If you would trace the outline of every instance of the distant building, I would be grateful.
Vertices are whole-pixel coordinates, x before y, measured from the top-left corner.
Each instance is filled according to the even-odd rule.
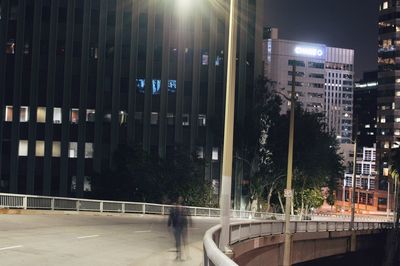
[[[378,211],[387,211],[388,205],[387,194],[377,190],[376,154],[376,147],[364,147],[357,152],[356,165],[356,186],[355,195],[356,211],[360,213],[364,213]],[[337,210],[344,210],[349,211],[351,207],[352,187],[352,177],[353,179],[352,167],[350,166],[347,170],[342,181],[339,186],[336,195],[336,206]],[[354,157],[353,152],[349,156]]]
[[[278,39],[276,30],[270,29],[264,31],[271,34],[264,34],[265,37],[263,45],[264,51],[264,75],[269,79],[275,83],[276,89],[287,95],[290,94],[292,82],[292,66],[296,64],[296,95],[298,100],[302,105],[305,110],[322,113],[326,116],[327,130],[335,134],[341,143],[350,143],[352,138],[353,97],[354,63],[354,51],[350,49],[346,49],[329,47],[323,44],[310,43]],[[286,113],[290,109],[289,104],[283,97],[282,113]]]
[[[376,143],[377,121],[377,92],[378,86],[377,71],[370,72],[364,72],[363,79],[355,83],[354,96],[354,124],[353,128],[357,131],[357,140],[358,146],[363,147],[373,147]]]

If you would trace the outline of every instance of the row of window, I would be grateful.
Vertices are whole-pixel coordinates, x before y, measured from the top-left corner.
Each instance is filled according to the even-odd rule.
[[[308,77],[313,78],[317,78],[322,79],[324,78],[324,74],[310,73],[308,76]],[[296,71],[295,75],[297,76],[295,77],[305,77],[305,73],[300,71]],[[291,76],[293,75],[293,71],[288,71],[288,75]]]
[[[324,84],[320,83],[311,83],[299,82],[295,82],[295,86],[300,87],[305,87],[320,88],[324,88]],[[288,85],[291,86],[292,86],[292,81],[288,81]]]
[[[37,114],[36,123],[46,123],[46,107],[37,107]],[[19,122],[29,122],[29,107],[25,106],[20,106],[20,113]],[[53,124],[62,124],[62,109],[57,107],[53,109]],[[79,123],[79,109],[74,108],[70,110],[70,123],[75,124]],[[9,122],[13,122],[13,106],[6,106],[5,113],[4,121]],[[95,122],[95,110],[91,109],[87,109],[86,112],[85,122]],[[150,118],[150,123],[153,125],[157,125],[159,121],[159,112],[152,112]],[[128,113],[124,111],[120,111],[119,116],[119,123],[122,124],[127,123]],[[190,114],[182,114],[182,126],[190,126]],[[206,126],[206,114],[198,114],[198,126]],[[168,113],[166,117],[167,123],[169,125],[175,125],[175,115],[172,113]],[[143,112],[135,112],[135,120],[143,120]],[[111,121],[111,113],[106,113],[103,119],[108,122]]]
[[[310,68],[324,69],[325,66],[324,63],[319,62],[315,62],[309,61],[311,62],[308,62],[307,66]],[[288,60],[288,65],[291,66],[296,65],[294,66],[304,67],[306,66],[305,62],[300,60]]]
[[[46,123],[46,107],[38,107],[36,113],[37,116],[36,121],[38,123]],[[29,111],[30,113],[29,107],[25,106],[21,106],[20,111],[19,122],[29,122]],[[62,109],[57,107],[53,109],[53,124],[62,124]],[[5,114],[4,121],[8,122],[12,122],[14,120],[13,113],[13,106],[6,106],[5,110]],[[79,122],[79,109],[73,108],[70,111],[70,121],[73,125]],[[86,109],[86,115],[85,120],[88,122],[95,122],[95,110],[91,109]]]
[[[45,142],[40,140],[37,140],[35,144],[35,156],[38,157],[44,157],[45,153]],[[20,140],[19,143],[18,154],[20,157],[24,157],[28,156],[28,140]],[[69,144],[68,157],[71,158],[77,158],[78,154],[78,143],[76,142],[70,142]],[[61,157],[61,142],[57,141],[53,141],[52,144],[52,157]],[[85,153],[85,158],[93,158],[93,143],[85,143],[85,148],[84,155]]]

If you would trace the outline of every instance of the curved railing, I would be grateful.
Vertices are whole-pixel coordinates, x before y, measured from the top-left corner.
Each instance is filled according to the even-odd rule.
[[[285,223],[281,221],[253,221],[251,222],[242,222],[232,223],[229,230],[230,234],[229,241],[230,245],[249,239],[265,236],[284,234],[285,228]],[[211,266],[238,265],[222,252],[218,247],[221,226],[219,225],[213,227],[207,231],[203,239],[204,253],[204,266]],[[293,221],[291,224],[291,233],[324,232],[329,232],[350,231],[350,222],[343,222],[333,221],[335,222],[315,221]],[[354,222],[354,230],[358,231],[361,230],[388,229],[394,228],[392,223],[370,222]]]

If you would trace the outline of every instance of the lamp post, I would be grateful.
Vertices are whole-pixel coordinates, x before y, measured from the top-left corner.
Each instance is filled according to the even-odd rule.
[[[285,234],[284,251],[283,266],[291,266],[291,252],[292,236],[290,226],[290,216],[293,194],[292,185],[293,163],[293,155],[294,133],[294,124],[295,100],[295,93],[296,71],[296,67],[293,63],[292,78],[292,85],[290,101],[291,102],[290,121],[289,139],[288,154],[287,179],[287,185],[284,193],[285,199]]]
[[[222,175],[220,199],[221,219],[221,233],[220,237],[219,248],[227,253],[230,251],[229,246],[229,226],[230,220],[231,198],[232,170],[233,144],[234,116],[236,68],[236,53],[237,25],[235,20],[236,16],[236,12],[237,0],[231,0],[230,5],[228,50],[226,94],[225,114],[224,135],[222,170]]]
[[[355,211],[355,194],[356,184],[355,186],[356,180],[356,172],[357,154],[357,137],[355,137],[354,144],[353,164],[352,186],[351,206],[351,215],[350,228],[353,232],[354,231],[354,227]]]

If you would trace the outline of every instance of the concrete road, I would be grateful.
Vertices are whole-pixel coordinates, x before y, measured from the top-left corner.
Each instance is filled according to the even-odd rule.
[[[131,215],[127,216],[81,215],[72,214],[68,215],[62,214],[40,215],[36,214],[28,215],[12,215],[0,214],[0,265],[4,266],[25,265],[35,266],[54,265],[140,265],[160,265],[164,266],[175,265],[202,265],[202,239],[206,230],[220,221],[218,219],[206,218],[193,218],[188,238],[189,243],[184,254],[183,261],[175,261],[175,252],[173,235],[167,226],[167,217]]]

